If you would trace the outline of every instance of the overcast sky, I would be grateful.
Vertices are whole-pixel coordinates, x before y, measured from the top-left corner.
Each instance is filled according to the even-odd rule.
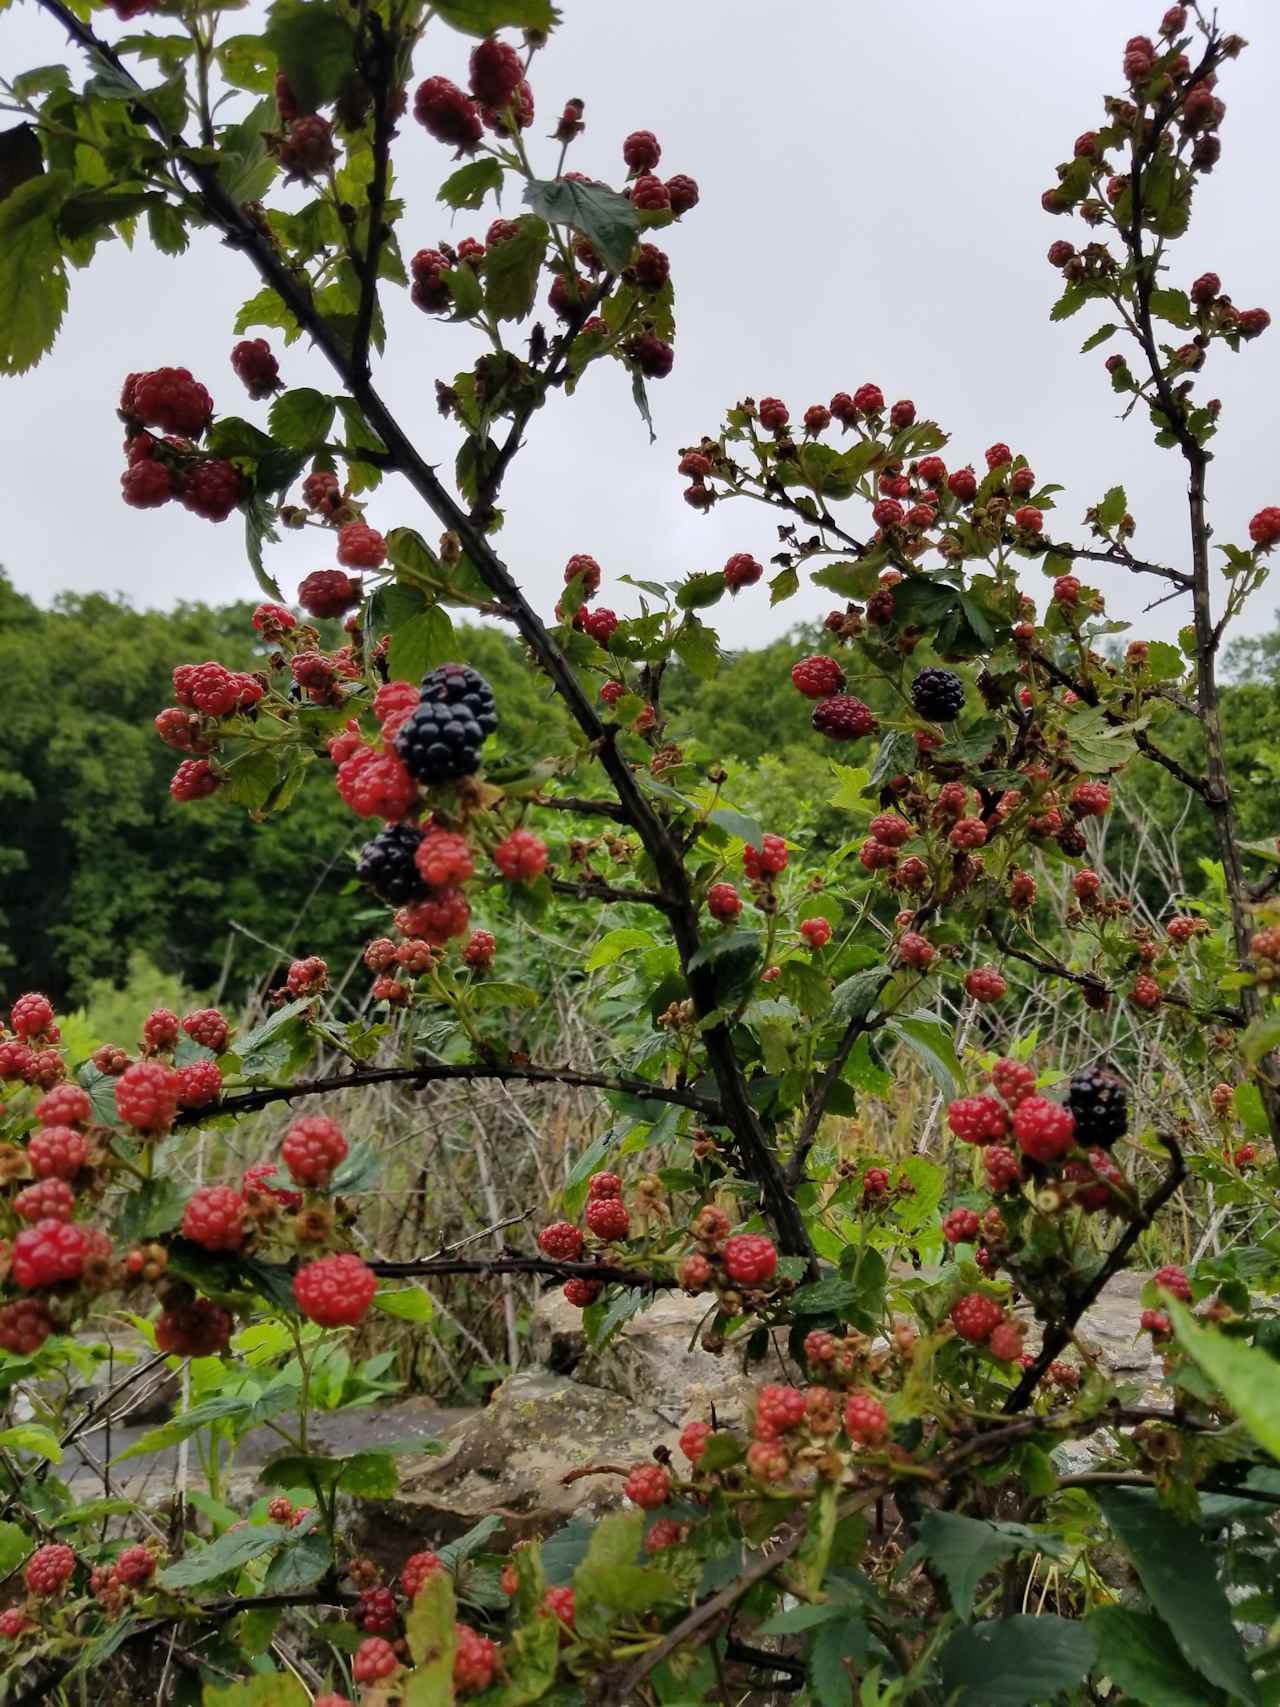
[[[679,327],[673,376],[650,388],[659,442],[650,447],[619,368],[605,363],[574,396],[546,408],[508,482],[501,551],[546,613],[571,552],[591,552],[606,569],[605,603],[636,609],[617,573],[663,578],[720,565],[732,550],[767,558],[774,544],[768,512],[738,501],[701,518],[683,504],[675,448],[715,429],[723,408],[744,394],[782,396],[797,418],[806,405],[871,379],[950,430],[949,464],[975,460],[997,438],[1026,455],[1040,478],[1064,484],[1053,528],[1070,536],[1087,505],[1120,479],[1138,523],[1136,552],[1186,563],[1182,461],[1151,446],[1144,422],[1120,423],[1099,352],[1077,354],[1101,310],[1049,324],[1058,278],[1043,258],[1050,242],[1084,228],[1043,214],[1038,200],[1079,131],[1102,122],[1101,95],[1119,90],[1125,38],[1158,28],[1162,0],[974,0],[966,5],[890,0],[652,0],[643,9],[613,0],[561,0],[565,22],[534,66],[540,138],[567,96],[585,98],[587,128],[569,163],[619,183],[621,137],[640,126],[659,134],[663,175],[687,171],[701,184],[702,205],[659,238],[672,257]],[[29,376],[3,382],[7,571],[42,601],[64,588],[122,591],[142,606],[253,595],[236,519],[216,527],[179,508],[134,513],[120,500],[121,430],[113,410],[126,371],[185,364],[211,388],[218,411],[257,415],[228,366],[235,309],[257,286],[245,263],[204,236],[183,261],[112,243],[73,281],[70,314],[51,356]],[[1190,235],[1175,246],[1169,281],[1183,286],[1212,267],[1238,306],[1270,306],[1278,325],[1241,355],[1215,354],[1206,391],[1225,404],[1210,475],[1211,512],[1221,540],[1245,541],[1249,516],[1280,497],[1274,402],[1280,384],[1280,232],[1275,217],[1280,19],[1275,0],[1222,0],[1222,22],[1251,43],[1224,79],[1223,164],[1200,186]],[[432,321],[389,292],[390,354],[379,380],[430,460],[449,466],[457,440],[435,411],[432,382],[469,364],[475,335]],[[482,235],[491,213],[450,217],[433,199],[449,153],[408,121],[395,157],[409,211],[400,233],[406,255],[444,236]],[[58,27],[30,2],[0,15],[0,67],[8,75],[67,55]],[[729,645],[756,644],[833,601],[812,589],[771,613],[763,585],[718,613]],[[1103,572],[1111,613],[1133,620],[1135,636],[1167,636],[1188,618],[1181,603],[1141,614],[1161,584]],[[465,77],[467,40],[437,25],[420,48],[414,74]],[[390,481],[369,505],[373,524],[439,531],[408,490]],[[311,535],[287,537],[268,562],[288,593],[307,570],[329,565]],[[327,367],[300,343],[285,351],[272,333],[287,383],[331,387]],[[1269,627],[1275,603],[1264,590],[1246,627]],[[1027,588],[1042,601],[1048,583],[1032,568]],[[111,37],[126,31],[104,12],[98,24]],[[552,171],[551,143],[534,160]],[[227,19],[240,31],[257,9]]]

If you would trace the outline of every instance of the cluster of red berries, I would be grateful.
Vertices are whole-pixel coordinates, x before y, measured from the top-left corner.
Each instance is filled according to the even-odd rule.
[[[126,468],[120,480],[125,503],[141,509],[157,508],[177,497],[190,512],[212,521],[224,521],[247,494],[244,479],[233,461],[200,451],[194,441],[202,436],[211,422],[213,405],[207,390],[184,368],[163,368],[149,372],[130,374],[123,385],[119,409],[126,426]],[[147,429],[158,428],[163,438]]]

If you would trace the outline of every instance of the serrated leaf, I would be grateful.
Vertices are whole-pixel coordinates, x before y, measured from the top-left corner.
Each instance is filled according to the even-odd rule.
[[[1018,1616],[962,1627],[953,1633],[942,1652],[942,1676],[948,1701],[958,1707],[1038,1707],[1079,1686],[1091,1668],[1095,1653],[1095,1638],[1090,1626],[1054,1615]]]
[[[1151,291],[1149,300],[1151,310],[1154,314],[1180,329],[1190,329],[1196,322],[1187,293],[1180,289],[1168,287],[1157,287]]]
[[[453,657],[457,650],[452,619],[441,605],[431,604],[409,619],[392,627],[387,659],[388,672],[393,679],[416,681],[432,669]]]
[[[333,100],[356,63],[356,39],[350,24],[330,0],[273,0],[262,39],[275,54],[280,72],[287,78],[301,113],[312,113]]]
[[[879,587],[879,565],[854,562],[837,562],[816,571],[809,577],[814,584],[830,590],[847,599],[866,598]]]
[[[55,222],[72,183],[69,172],[44,173],[21,183],[0,202],[0,373],[17,375],[34,366],[53,344],[68,302],[68,284]]]
[[[57,1436],[46,1426],[32,1422],[15,1425],[0,1432],[0,1447],[38,1457],[49,1463],[59,1463],[63,1455],[62,1448]]]
[[[147,211],[147,226],[152,243],[162,253],[173,256],[184,254],[189,246],[189,237],[185,219],[176,209],[164,202],[152,202]]]
[[[485,306],[497,320],[523,321],[533,307],[540,272],[549,236],[549,227],[543,219],[530,215],[517,220],[517,232],[488,248],[482,264]]]
[[[1196,1527],[1180,1521],[1151,1497],[1126,1487],[1093,1490],[1104,1517],[1134,1564],[1148,1599],[1170,1628],[1185,1660],[1209,1681],[1254,1707],[1258,1698],[1227,1597],[1217,1574],[1214,1558]]]
[[[1108,490],[1097,508],[1097,518],[1100,525],[1108,529],[1113,529],[1120,523],[1129,508],[1124,486],[1116,485]]]
[[[1120,328],[1116,323],[1104,323],[1081,344],[1081,353],[1087,353],[1109,340]]]
[[[1099,1643],[1098,1670],[1145,1707],[1217,1707],[1225,1698],[1183,1660],[1169,1627],[1154,1614],[1119,1605],[1106,1605],[1095,1608],[1087,1620]]]
[[[707,818],[730,835],[750,845],[758,851],[762,849],[763,831],[754,818],[728,807],[712,809]]]
[[[861,1620],[848,1616],[847,1612],[841,1623],[824,1623],[810,1643],[808,1671],[818,1707],[846,1707],[853,1701],[851,1664],[856,1664],[865,1658],[869,1645],[868,1631]]]
[[[503,177],[502,165],[495,159],[487,157],[463,166],[446,179],[437,192],[437,199],[454,209],[478,210],[489,195],[501,188]]]
[[[332,1545],[325,1535],[312,1532],[281,1552],[270,1564],[263,1583],[264,1593],[292,1593],[310,1588],[322,1579],[333,1563]]]
[[[1280,1362],[1263,1350],[1224,1332],[1198,1324],[1189,1310],[1175,1299],[1167,1304],[1178,1340],[1201,1370],[1223,1394],[1255,1439],[1274,1457],[1280,1460]]]
[[[532,29],[548,33],[560,17],[551,0],[436,0],[433,8],[434,14],[456,29],[469,35],[484,37],[504,28]]]
[[[435,1315],[435,1306],[429,1294],[418,1285],[402,1288],[385,1288],[374,1295],[373,1307],[394,1318],[419,1323],[431,1322]]]
[[[959,1094],[963,1076],[955,1050],[951,1029],[928,1013],[896,1017],[889,1022],[889,1029],[920,1059],[935,1082],[949,1099]]]
[[[726,592],[726,585],[722,571],[692,573],[676,587],[675,594],[676,602],[683,610],[690,611],[709,607],[719,602]]]
[[[955,1612],[965,1621],[971,1617],[977,1589],[982,1579],[1000,1563],[1022,1551],[1043,1551],[1046,1538],[1021,1525],[993,1523],[953,1512],[929,1510],[918,1525],[918,1537],[926,1556],[946,1580]]]
[[[640,221],[637,210],[628,198],[602,184],[578,182],[567,177],[553,180],[530,180],[525,187],[523,200],[538,214],[551,223],[566,225],[586,237],[607,269],[616,273],[626,266],[639,238]]]
[[[336,408],[335,399],[311,388],[297,388],[283,393],[272,403],[268,418],[271,435],[281,443],[291,448],[309,451],[317,449],[325,442],[334,418]]]
[[[156,1580],[159,1586],[172,1589],[196,1587],[237,1569],[288,1540],[291,1531],[279,1525],[268,1523],[229,1531],[205,1547],[191,1549],[181,1558],[158,1573]]]

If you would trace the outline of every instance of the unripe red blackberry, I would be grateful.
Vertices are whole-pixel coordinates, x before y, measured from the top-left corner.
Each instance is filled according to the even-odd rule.
[[[41,1179],[17,1193],[13,1200],[13,1207],[20,1219],[29,1223],[47,1220],[66,1222],[71,1220],[75,1206],[75,1195],[64,1179],[55,1177]]]
[[[585,1309],[597,1299],[603,1289],[603,1282],[574,1276],[564,1284],[563,1295],[568,1303],[577,1308]]]
[[[315,571],[307,575],[299,585],[297,596],[298,601],[309,614],[319,619],[328,619],[340,617],[360,603],[362,588],[360,581],[337,569]]]
[[[976,968],[967,973],[964,981],[966,992],[975,1000],[981,1002],[993,1002],[1002,998],[1007,989],[1006,981],[1000,973],[992,968]]]
[[[151,1136],[168,1132],[177,1109],[179,1082],[176,1072],[159,1061],[141,1060],[126,1068],[115,1082],[115,1097],[117,1110],[122,1121],[138,1132]]]
[[[339,795],[353,811],[364,817],[381,817],[392,823],[404,818],[412,811],[418,797],[417,785],[396,751],[378,752],[369,747],[360,746],[338,766],[335,781]]]
[[[480,106],[503,107],[509,103],[525,77],[524,65],[519,54],[511,45],[490,36],[478,44],[471,53],[469,65],[469,87]]]
[[[624,140],[622,147],[623,160],[631,173],[646,174],[653,172],[661,158],[661,147],[652,131],[639,130],[629,134]]]
[[[832,928],[828,920],[820,916],[802,922],[799,928],[811,948],[822,949],[831,940]]]
[[[166,464],[150,460],[141,460],[130,465],[120,476],[122,498],[129,507],[144,509],[160,507],[176,495],[177,489],[172,472]]]
[[[698,481],[686,488],[683,494],[684,500],[692,507],[699,510],[707,510],[717,501],[715,492]]]
[[[1166,1265],[1157,1271],[1152,1278],[1157,1289],[1167,1293],[1185,1304],[1190,1304],[1192,1300],[1191,1286],[1185,1271],[1177,1265]]]
[[[233,347],[230,358],[233,369],[253,399],[262,399],[272,394],[280,385],[278,361],[265,338],[244,339]]]
[[[624,1493],[633,1503],[643,1509],[653,1509],[666,1503],[670,1496],[671,1486],[671,1476],[663,1466],[653,1462],[645,1462],[635,1466],[628,1475],[624,1484]]]
[[[182,1231],[185,1237],[211,1251],[239,1250],[244,1242],[247,1205],[240,1193],[226,1185],[211,1185],[197,1188],[187,1203],[182,1220]]]
[[[636,178],[628,188],[627,193],[636,208],[641,211],[660,212],[668,211],[670,204],[670,194],[665,184],[655,176],[646,174]]]
[[[1130,994],[1130,998],[1134,1005],[1149,1011],[1159,1006],[1162,1000],[1162,993],[1159,985],[1155,979],[1147,975],[1140,975],[1134,982]]]
[[[1276,543],[1280,542],[1280,507],[1270,505],[1256,513],[1249,523],[1249,536],[1260,549],[1269,551]]]
[[[980,1221],[976,1212],[972,1209],[960,1207],[953,1210],[943,1219],[942,1230],[945,1241],[950,1244],[975,1243],[979,1233]]]
[[[178,1103],[184,1109],[204,1108],[217,1100],[221,1094],[222,1084],[221,1070],[215,1061],[203,1059],[184,1064],[176,1069],[179,1081],[178,1090]]]
[[[540,836],[530,830],[518,829],[513,831],[494,849],[493,859],[500,872],[510,881],[531,881],[541,875],[548,863],[548,849]]]
[[[1140,1319],[1140,1330],[1151,1334],[1154,1341],[1166,1340],[1172,1337],[1173,1330],[1170,1318],[1163,1312],[1149,1308],[1142,1311]]]
[[[1042,531],[1044,524],[1044,517],[1040,509],[1032,505],[1027,505],[1019,508],[1015,511],[1012,518],[1015,527],[1026,533],[1038,533]]]
[[[629,339],[625,347],[625,353],[645,377],[654,379],[665,378],[671,371],[675,359],[672,345],[649,331]]]
[[[671,211],[677,219],[697,205],[700,199],[699,187],[696,181],[686,174],[674,174],[665,184]]]
[[[303,500],[309,509],[316,513],[331,515],[340,509],[343,501],[341,485],[336,474],[325,470],[317,470],[307,476],[302,485]]]
[[[229,1342],[234,1323],[231,1316],[225,1309],[208,1299],[198,1298],[188,1304],[166,1309],[157,1320],[155,1326],[157,1346],[165,1354],[185,1357],[218,1355]]]
[[[857,388],[853,395],[852,401],[855,412],[861,415],[870,415],[882,413],[885,406],[884,396],[879,386],[872,383],[866,383]]]
[[[620,1197],[594,1197],[588,1199],[585,1209],[585,1217],[589,1230],[599,1238],[606,1241],[622,1240],[628,1236],[630,1228],[630,1218],[628,1210]]]
[[[35,1352],[54,1331],[54,1325],[42,1301],[23,1298],[0,1307],[0,1348],[18,1356],[28,1356]]]
[[[878,1447],[887,1440],[889,1431],[888,1416],[882,1404],[870,1393],[850,1393],[844,1404],[844,1426],[849,1439],[857,1444],[868,1447]]]
[[[737,1284],[748,1287],[758,1287],[772,1279],[777,1272],[777,1251],[771,1240],[761,1235],[741,1234],[727,1239],[723,1248],[724,1265],[728,1277]]]
[[[301,1185],[315,1187],[326,1185],[334,1172],[348,1154],[348,1146],[340,1127],[333,1120],[321,1115],[304,1116],[294,1122],[282,1142],[281,1156],[292,1180]]]
[[[60,1593],[74,1572],[76,1564],[75,1553],[70,1546],[60,1543],[49,1543],[37,1549],[27,1562],[23,1574],[27,1589],[34,1596],[49,1597]]]
[[[128,376],[121,395],[121,410],[146,425],[186,438],[199,438],[208,425],[214,409],[208,390],[194,380],[188,369],[166,367]]]
[[[977,491],[977,480],[972,468],[967,467],[954,471],[949,477],[947,483],[949,491],[963,503],[971,502]]]
[[[12,1245],[12,1278],[18,1286],[27,1289],[54,1285],[62,1281],[79,1279],[91,1247],[90,1230],[80,1224],[48,1218],[17,1234]]]
[[[434,947],[442,947],[454,937],[462,935],[470,920],[470,906],[465,893],[456,889],[442,889],[411,903],[396,915],[397,927],[408,936],[421,938]]]
[[[583,631],[605,649],[609,649],[613,635],[619,625],[619,619],[616,613],[607,607],[598,607],[594,610],[580,609],[579,615]]]
[[[742,908],[742,901],[735,887],[727,881],[711,885],[707,893],[707,907],[712,916],[726,922],[734,920],[740,915]]]
[[[145,1018],[142,1030],[142,1045],[144,1053],[151,1054],[170,1051],[177,1045],[179,1034],[179,1023],[177,1015],[166,1009],[156,1009]]]
[[[338,532],[337,555],[339,563],[345,566],[372,570],[381,567],[386,559],[386,545],[382,534],[361,521],[353,521],[342,526]]]
[[[981,1344],[987,1341],[996,1327],[1004,1320],[1004,1311],[995,1300],[981,1293],[970,1293],[956,1301],[949,1312],[952,1323],[961,1337],[973,1344]]]
[[[782,400],[772,397],[764,397],[758,402],[757,415],[762,427],[775,434],[780,433],[785,429],[789,421],[789,410]]]
[[[757,1438],[770,1438],[796,1428],[805,1420],[806,1410],[805,1393],[792,1386],[770,1383],[761,1387],[757,1395],[755,1413],[755,1433]]]
[[[352,1659],[352,1674],[356,1681],[362,1684],[374,1684],[400,1670],[400,1663],[393,1647],[383,1636],[370,1636],[360,1643]]]
[[[808,407],[805,411],[803,419],[804,428],[807,434],[815,437],[824,432],[831,422],[832,414],[829,408],[820,404],[815,404]]]
[[[544,1255],[553,1260],[567,1262],[580,1260],[583,1249],[583,1236],[580,1229],[568,1222],[560,1221],[545,1228],[538,1234],[537,1243]]]
[[[323,174],[337,158],[331,123],[320,115],[312,113],[304,115],[291,122],[278,146],[278,158],[288,180],[308,180]]]
[[[445,1568],[439,1554],[429,1550],[413,1553],[406,1561],[400,1572],[400,1585],[407,1599],[412,1603],[428,1582]]]
[[[1082,584],[1076,576],[1064,575],[1056,579],[1053,586],[1053,596],[1056,602],[1068,606],[1074,606],[1078,603]]]
[[[927,971],[936,955],[936,948],[922,935],[915,932],[906,932],[899,941],[897,947],[898,958],[902,964],[916,970]]]
[[[723,573],[725,582],[731,593],[735,593],[742,587],[752,585],[759,581],[763,574],[763,567],[747,553],[738,553],[731,556],[724,565]]]
[[[952,1100],[948,1109],[948,1123],[952,1132],[966,1142],[978,1144],[1003,1137],[1008,1130],[1008,1118],[1005,1108],[994,1098],[985,1094]]]
[[[772,833],[764,833],[759,850],[749,841],[743,847],[743,863],[746,876],[754,881],[767,880],[784,870],[788,862],[788,849],[784,839]]]
[[[873,507],[872,518],[878,527],[883,529],[893,527],[902,521],[904,512],[901,505],[894,499],[886,498],[878,501]]]
[[[845,685],[845,673],[835,659],[818,653],[802,659],[793,666],[791,672],[791,683],[808,699],[820,699],[838,692]]]
[[[216,1007],[190,1012],[181,1020],[182,1029],[192,1041],[210,1050],[215,1054],[221,1054],[226,1048],[230,1028],[224,1015]]]
[[[345,1252],[321,1258],[301,1268],[294,1277],[293,1290],[298,1306],[306,1317],[322,1326],[356,1325],[366,1315],[378,1286],[377,1277],[355,1253]]]
[[[895,402],[891,407],[889,414],[889,424],[896,431],[901,431],[913,424],[916,416],[916,409],[913,401],[904,399]]]
[[[831,739],[843,741],[859,738],[871,734],[877,727],[877,721],[872,711],[865,703],[853,696],[837,695],[820,702],[815,708],[811,721],[815,730]]]
[[[685,453],[678,465],[677,472],[687,477],[699,480],[704,479],[712,473],[712,464],[710,458],[698,451],[690,451]]]
[[[710,1262],[702,1253],[694,1252],[684,1258],[680,1264],[677,1277],[682,1288],[688,1293],[695,1295],[705,1290],[711,1281],[713,1271]]]
[[[476,929],[472,933],[463,952],[463,959],[469,965],[477,969],[484,969],[491,965],[496,952],[496,941],[492,933],[483,929]]]
[[[670,271],[670,261],[666,253],[651,243],[641,243],[630,264],[630,271],[643,289],[655,291],[660,290],[667,281]]]
[[[471,152],[482,138],[483,130],[479,111],[475,102],[447,78],[437,76],[426,79],[416,90],[414,102],[414,117],[435,139],[462,152]]]
[[[1043,1097],[1033,1095],[1022,1099],[1014,1111],[1013,1124],[1019,1146],[1032,1160],[1045,1164],[1060,1160],[1075,1144],[1075,1121],[1070,1109]]]

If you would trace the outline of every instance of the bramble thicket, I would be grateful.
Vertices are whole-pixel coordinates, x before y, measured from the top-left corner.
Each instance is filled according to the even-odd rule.
[[[1044,190],[1058,322],[1083,315],[1105,394],[1168,454],[1170,504],[1187,502],[1181,562],[1143,559],[1123,486],[1109,483],[1074,532],[1016,446],[954,447],[925,410],[867,380],[804,408],[753,392],[689,431],[675,473],[695,511],[739,501],[741,550],[676,582],[611,576],[566,518],[564,587],[554,612],[536,611],[503,554],[503,483],[550,395],[600,384],[640,412],[679,354],[672,282],[682,221],[698,217],[697,161],[666,159],[658,127],[619,138],[613,185],[571,169],[589,109],[540,85],[538,51],[559,18],[548,0],[274,0],[261,31],[228,34],[230,5],[36,0],[70,37],[74,60],[0,80],[0,366],[19,374],[53,350],[74,278],[114,236],[177,256],[211,232],[247,283],[224,374],[161,365],[121,376],[122,501],[240,530],[264,597],[253,611],[193,612],[152,729],[118,734],[134,793],[108,807],[110,855],[84,873],[41,825],[92,835],[93,767],[65,809],[53,806],[50,710],[19,717],[1,781],[17,827],[6,859],[9,1026],[0,1035],[2,1700],[157,1700],[231,1707],[659,1704],[1255,1703],[1280,1702],[1280,1329],[1278,1321],[1280,842],[1249,770],[1252,733],[1224,715],[1223,648],[1280,540],[1280,504],[1208,521],[1218,398],[1270,320],[1211,273],[1184,279],[1176,246],[1220,156],[1225,80],[1245,43],[1192,3],[1125,44],[1118,84]],[[313,1412],[376,1405],[408,1382],[475,1397],[519,1359],[523,1311],[556,1287],[600,1348],[665,1293],[696,1300],[700,1346],[758,1380],[743,1427],[693,1398],[647,1459],[596,1464],[563,1438],[564,1476],[596,1486],[595,1519],[536,1536],[491,1519],[388,1564],[359,1548],[361,1506],[394,1496],[407,1457],[440,1450],[434,1437],[337,1454],[313,1438]],[[239,983],[208,920],[151,905],[155,816],[144,780],[167,747],[182,881],[247,898],[264,857],[332,873],[298,912],[278,975]],[[100,1499],[58,1467],[154,1369],[179,1372],[178,1410],[128,1454],[195,1447],[203,1474],[157,1511],[103,1474]],[[384,292],[407,288],[418,309],[458,327],[459,365],[412,424],[380,397]],[[414,1175],[413,1110],[454,1085],[520,1091],[532,1161],[492,1157],[483,1123],[455,1143],[448,1177]],[[728,668],[708,613],[725,598],[782,604],[808,583],[833,595],[823,631]],[[192,982],[121,1035],[94,1030],[131,968],[102,954],[132,897],[144,897],[135,948]],[[1160,1359],[1156,1384],[1126,1381],[1092,1349],[1081,1319],[1126,1267],[1147,1275],[1131,1325]],[[764,661],[786,679],[785,754],[719,733],[718,685]],[[1186,611],[1178,643],[1123,639],[1094,584],[1134,574]],[[13,680],[75,642],[74,609],[39,614],[4,586]],[[243,1435],[265,1426],[279,1441],[240,1508],[223,1473]],[[286,598],[270,569],[280,529],[308,530],[319,566]],[[160,632],[102,600],[90,611],[136,646],[136,683],[155,679]],[[438,160],[440,211],[404,208],[394,160]],[[269,970],[280,909],[236,926]],[[531,1110],[562,1127],[553,1169]],[[418,248],[434,221],[475,233]],[[38,934],[44,884],[59,924]]]

